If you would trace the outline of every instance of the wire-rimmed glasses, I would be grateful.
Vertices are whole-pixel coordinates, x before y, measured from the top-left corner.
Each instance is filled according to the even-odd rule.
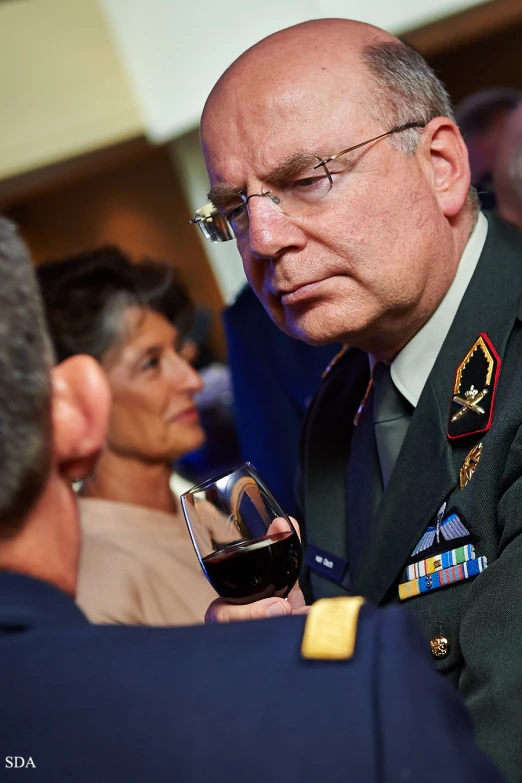
[[[211,201],[196,211],[191,223],[198,225],[205,239],[212,242],[222,242],[243,237],[249,231],[249,201],[253,198],[265,198],[275,208],[286,215],[303,217],[317,209],[317,205],[331,190],[333,183],[332,175],[327,164],[348,153],[393,134],[413,128],[424,128],[426,123],[417,121],[413,121],[395,127],[378,135],[322,159],[318,156],[310,156],[310,161],[299,172],[298,178],[285,182],[263,184],[261,192],[252,194],[240,193],[231,196],[222,206],[216,207]]]

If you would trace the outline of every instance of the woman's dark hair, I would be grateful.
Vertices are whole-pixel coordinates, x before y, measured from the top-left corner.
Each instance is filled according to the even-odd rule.
[[[131,305],[154,310],[164,316],[184,335],[192,323],[193,306],[176,270],[166,262],[146,259],[135,264],[116,246],[104,246],[87,253],[41,264],[37,271],[50,332],[58,362],[78,353],[88,354],[100,361],[107,351],[125,337],[124,310]]]

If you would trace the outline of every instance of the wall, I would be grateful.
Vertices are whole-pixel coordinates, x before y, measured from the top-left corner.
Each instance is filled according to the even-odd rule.
[[[203,157],[200,146],[198,130],[194,130],[172,141],[169,148],[192,215],[196,210],[207,202],[206,193],[209,189],[208,178]],[[225,301],[232,301],[246,282],[241,260],[234,240],[222,243],[211,243],[205,240],[197,226],[192,227],[207,256]]]
[[[201,0],[197,3],[184,3],[173,0],[98,0],[105,13],[130,79],[144,118],[145,132],[151,140],[163,141],[185,133],[197,127],[205,99],[217,78],[240,53],[264,36],[288,26],[309,19],[328,16],[360,19],[383,27],[393,32],[401,32],[464,8],[482,4],[483,0],[367,0],[268,0],[253,3],[236,0]]]
[[[489,36],[470,42],[455,49],[428,57],[430,63],[444,82],[454,101],[457,102],[476,90],[502,86],[522,89],[522,59],[520,55],[522,39],[522,20],[504,30],[495,31]]]
[[[2,120],[0,124],[0,179],[141,134],[142,119],[99,6],[94,0],[24,0],[0,3],[0,104],[2,108]]]

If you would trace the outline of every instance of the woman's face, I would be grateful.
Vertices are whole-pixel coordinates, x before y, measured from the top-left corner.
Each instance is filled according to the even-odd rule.
[[[124,343],[108,351],[101,360],[110,384],[113,399],[107,443],[109,449],[121,455],[140,459],[146,462],[172,461],[202,445],[204,436],[194,402],[194,394],[201,389],[202,383],[198,374],[179,354],[179,333],[164,316],[152,310],[129,306],[125,312],[127,338]]]

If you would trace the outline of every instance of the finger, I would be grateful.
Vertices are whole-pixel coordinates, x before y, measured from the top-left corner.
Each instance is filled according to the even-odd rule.
[[[289,527],[288,520],[283,517],[276,517],[271,523],[267,531],[267,535],[274,535],[280,533],[285,533],[289,532]],[[293,526],[300,540],[301,540],[300,530],[299,525],[294,517],[290,517]]]
[[[284,533],[288,534],[290,531],[290,527],[287,519],[280,517],[275,517],[271,523],[267,531],[268,536],[277,534]]]
[[[281,599],[274,598],[272,599],[265,599],[245,605],[240,605],[232,604],[223,599],[216,599],[209,607],[205,615],[205,623],[222,623],[251,620],[266,619],[272,617],[290,615],[292,612],[292,608],[288,601]]]
[[[301,536],[299,523],[297,521],[294,517],[290,517],[290,518],[300,540],[301,540]]]
[[[288,595],[287,603],[289,603],[293,613],[294,611],[303,607],[306,605],[305,599],[297,581],[296,583]]]

